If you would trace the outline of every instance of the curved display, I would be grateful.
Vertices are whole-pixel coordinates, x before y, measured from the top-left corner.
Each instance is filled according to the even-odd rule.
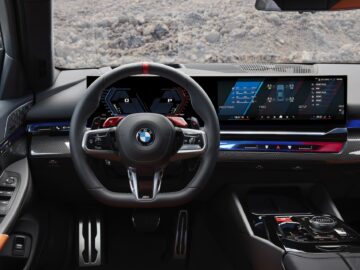
[[[326,121],[345,121],[346,88],[346,77],[342,76],[327,76],[315,77],[258,77],[218,80],[218,112],[220,120],[281,121],[311,121],[315,120]]]

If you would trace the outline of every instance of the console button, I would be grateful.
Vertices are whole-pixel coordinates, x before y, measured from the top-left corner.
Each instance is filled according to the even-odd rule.
[[[11,185],[15,183],[15,181],[16,181],[14,177],[10,177],[6,179],[5,182],[7,185]]]
[[[341,237],[346,237],[348,235],[346,231],[345,232],[344,228],[335,228],[334,231]]]
[[[23,256],[25,255],[26,241],[26,237],[24,236],[16,235],[14,239],[13,250],[13,255],[16,256]]]
[[[290,217],[275,217],[275,219],[277,223],[288,222],[293,222],[292,218]]]
[[[311,145],[302,145],[298,147],[298,150],[301,151],[312,151],[313,150],[313,146]]]
[[[0,187],[16,187],[16,185],[17,179],[14,177],[11,176],[4,179],[5,180],[0,181]]]

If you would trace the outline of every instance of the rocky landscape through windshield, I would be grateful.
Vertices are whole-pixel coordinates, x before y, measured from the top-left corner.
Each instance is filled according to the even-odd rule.
[[[267,12],[255,10],[255,1],[243,0],[163,0],[142,1],[138,0],[54,0],[54,26],[55,62],[57,67],[74,68],[112,66],[138,61],[153,61],[167,63],[249,63],[257,62],[266,63],[302,63],[323,62],[327,63],[346,62],[360,62],[360,11],[325,12],[300,14],[296,12]]]

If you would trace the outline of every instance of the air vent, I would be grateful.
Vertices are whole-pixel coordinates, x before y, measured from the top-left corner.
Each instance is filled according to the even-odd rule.
[[[192,69],[212,71],[224,73],[270,73],[275,74],[273,73],[284,74],[317,74],[316,66],[312,65],[300,64],[263,64],[256,63],[252,64],[200,64],[186,65],[186,68]]]
[[[311,74],[316,73],[313,65],[295,64],[244,64],[239,66],[239,67],[243,72],[252,73],[266,72],[267,73],[286,73],[295,74],[293,73],[300,74]]]

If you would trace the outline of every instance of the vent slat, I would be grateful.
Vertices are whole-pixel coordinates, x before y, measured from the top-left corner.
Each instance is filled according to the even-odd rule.
[[[227,73],[268,73],[291,74],[317,74],[317,70],[314,65],[300,64],[267,64],[256,63],[252,64],[213,64],[205,65],[207,64],[191,65],[186,65],[186,68],[213,71]]]

